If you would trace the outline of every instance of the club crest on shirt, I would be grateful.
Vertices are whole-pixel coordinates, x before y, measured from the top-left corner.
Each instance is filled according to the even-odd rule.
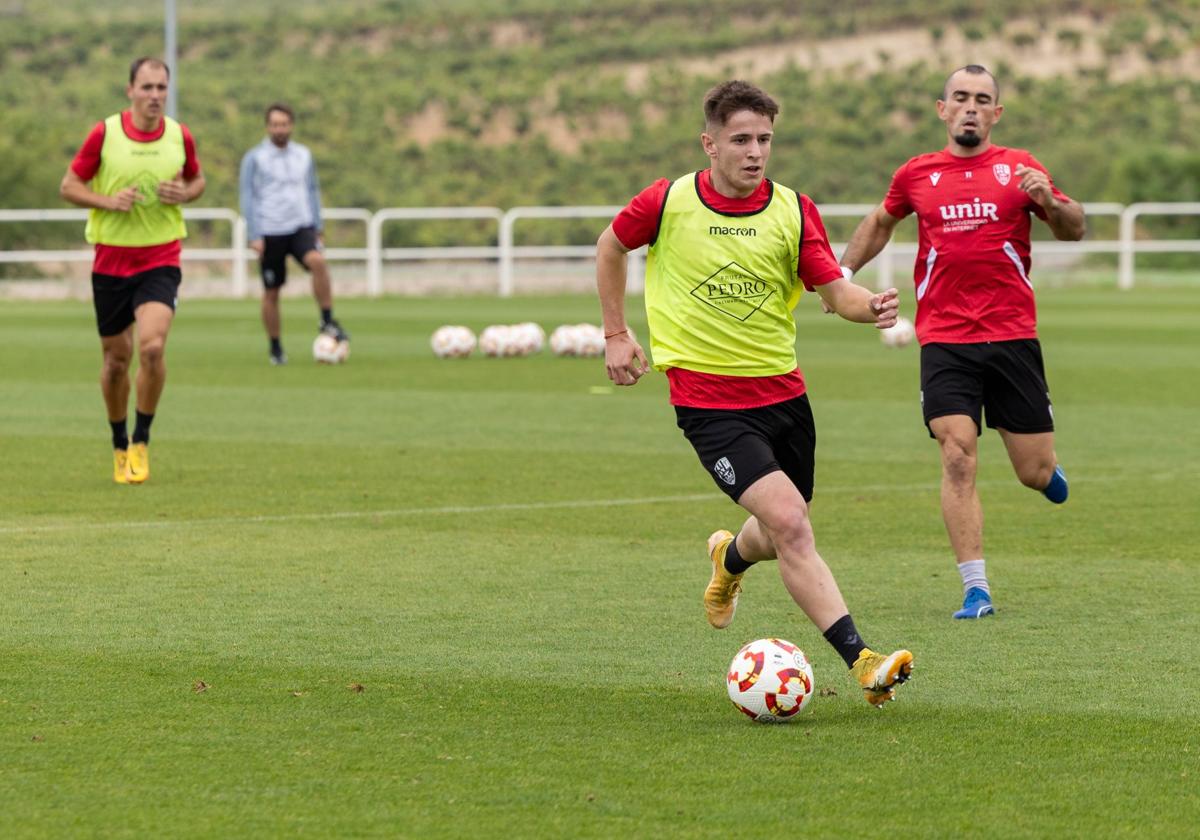
[[[1007,186],[1011,179],[1011,170],[1009,165],[1005,163],[998,163],[993,165],[993,173],[997,181],[1003,186]]]
[[[736,478],[734,468],[727,457],[722,457],[713,465],[713,470],[720,479],[726,484],[731,486],[735,484]]]

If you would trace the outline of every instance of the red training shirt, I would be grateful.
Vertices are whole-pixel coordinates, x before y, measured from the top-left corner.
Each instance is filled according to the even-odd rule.
[[[896,171],[883,205],[888,214],[901,218],[915,211],[919,222],[919,247],[914,269],[917,305],[915,325],[920,343],[972,343],[1036,338],[1036,309],[1030,271],[1030,212],[1045,220],[1045,210],[1018,187],[1017,164],[1047,172],[1027,150],[993,146],[976,157],[958,157],[946,150],[914,157]],[[1054,197],[1060,201],[1070,200],[1050,181]]]
[[[93,268],[94,273],[122,277],[128,277],[156,267],[180,265],[181,245],[179,239],[174,241],[146,247],[131,247],[96,244]],[[71,169],[85,182],[91,181],[99,170],[105,133],[105,122],[101,121],[94,126],[71,164]],[[141,132],[133,125],[130,110],[121,112],[122,127],[127,137],[136,142],[152,142],[161,138],[166,129],[164,120],[154,132]],[[181,124],[185,150],[184,179],[192,179],[201,171],[196,153],[194,140],[187,127]]]
[[[805,394],[806,386],[799,367],[787,374],[762,377],[723,376],[675,367],[667,369],[671,405],[699,408],[722,409],[746,409],[775,404]],[[810,198],[802,193],[799,197],[803,222],[803,236],[800,247],[797,273],[807,290],[843,277],[833,253],[819,212]],[[656,239],[668,189],[672,182],[667,179],[659,179],[634,197],[612,222],[613,231],[621,243],[630,250],[653,243]],[[703,170],[697,180],[700,196],[706,205],[717,212],[744,215],[762,212],[772,196],[769,183],[765,178],[753,194],[745,198],[732,198],[722,195],[712,186],[711,170]]]

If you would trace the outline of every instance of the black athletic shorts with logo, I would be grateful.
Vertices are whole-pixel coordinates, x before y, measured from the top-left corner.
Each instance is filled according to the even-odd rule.
[[[265,288],[278,288],[286,283],[287,255],[291,255],[303,266],[303,257],[313,250],[320,250],[315,227],[303,227],[291,234],[263,236],[263,253],[260,263],[262,281]]]
[[[181,281],[181,269],[177,266],[161,266],[127,277],[121,277],[96,273],[92,274],[93,299],[99,335],[106,337],[120,334],[134,322],[136,309],[146,302],[160,302],[176,310],[178,299],[178,291]]]
[[[921,347],[921,396],[925,425],[937,417],[960,414],[970,416],[982,434],[981,412],[986,412],[986,426],[1016,433],[1040,433],[1054,431],[1053,416],[1040,345],[1036,339],[964,344],[930,343]]]
[[[764,407],[745,409],[704,409],[676,406],[677,423],[696,452],[701,463],[721,490],[737,501],[745,490],[762,476],[781,469],[798,489],[807,502],[813,498],[816,435],[815,424],[807,395],[802,396]]]

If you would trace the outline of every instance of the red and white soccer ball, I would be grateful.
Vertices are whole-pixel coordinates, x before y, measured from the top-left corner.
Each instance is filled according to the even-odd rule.
[[[431,338],[431,347],[435,355],[439,358],[462,358],[467,356],[475,349],[477,342],[475,334],[467,326],[447,325],[437,328]]]
[[[322,331],[313,342],[312,350],[314,361],[321,364],[335,365],[343,363],[348,359],[350,351],[349,341],[345,340],[340,341],[334,336]]]
[[[896,348],[907,346],[916,338],[915,328],[911,321],[903,317],[898,317],[896,324],[889,328],[880,331],[880,339],[885,346]]]
[[[730,699],[739,710],[757,722],[768,723],[784,723],[795,719],[811,700],[814,692],[814,681],[812,668],[803,651],[790,642],[775,637],[754,641],[742,647],[734,657],[727,675],[727,688]]]

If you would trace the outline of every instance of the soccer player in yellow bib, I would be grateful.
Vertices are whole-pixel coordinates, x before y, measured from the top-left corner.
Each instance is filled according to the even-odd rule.
[[[164,114],[170,71],[161,60],[141,57],[132,63],[127,93],[132,107],[99,123],[92,130],[61,181],[60,195],[74,204],[91,209],[86,231],[87,241],[95,246],[92,279],[94,303],[103,356],[100,384],[112,433],[115,483],[140,484],[149,478],[149,431],[166,381],[165,346],[175,310],[181,277],[181,240],[187,235],[180,206],[201,196],[205,183],[189,129]],[[135,323],[139,363],[136,385],[136,423],[131,442],[126,427]]]
[[[804,380],[796,362],[793,309],[804,286],[817,292],[826,306],[847,320],[887,328],[895,323],[899,307],[896,289],[874,294],[845,276],[832,253],[819,213],[810,198],[765,178],[778,106],[763,90],[739,80],[713,87],[704,98],[705,129],[699,138],[712,166],[673,181],[661,178],[633,199],[602,234],[597,242],[597,283],[603,313],[608,377],[617,385],[633,386],[650,370],[645,353],[628,332],[624,310],[627,252],[648,244],[645,297],[654,367],[666,372],[679,425],[717,486],[750,514],[736,535],[719,529],[708,538],[707,550],[713,571],[702,601],[710,624],[721,630],[733,620],[744,573],[755,563],[777,558],[787,591],[843,659],[871,705],[881,707],[912,672],[911,652],[874,653],[861,639],[831,571],[817,551],[808,509],[813,493],[815,429]]]

